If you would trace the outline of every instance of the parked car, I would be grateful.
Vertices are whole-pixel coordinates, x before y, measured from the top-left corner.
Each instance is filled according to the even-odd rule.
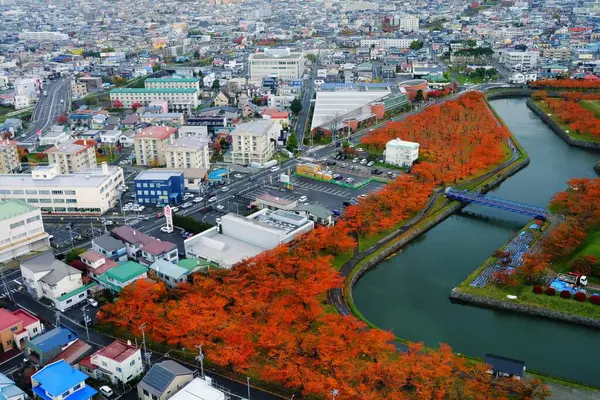
[[[181,208],[185,209],[191,207],[193,205],[192,202],[187,202],[183,204],[182,203]]]
[[[225,207],[222,205],[220,204],[215,207],[219,210],[223,210]]]
[[[108,220],[104,222],[105,225],[110,226],[114,225],[114,221],[110,220]]]
[[[226,186],[225,186],[223,187],[222,187],[221,191],[226,192],[230,189]]]
[[[98,306],[98,302],[94,299],[92,298],[88,298],[87,300],[88,304],[92,306],[92,307],[96,307]]]
[[[307,201],[307,196],[301,196],[298,200],[298,202],[302,203],[306,201]]]
[[[367,164],[367,159],[362,159],[360,162],[361,165],[363,165]]]
[[[374,165],[376,163],[373,161],[369,161],[367,164],[368,167],[370,167]]]
[[[190,193],[185,193],[183,197],[184,200],[186,200],[190,198],[193,198],[194,196],[194,194]]]
[[[269,170],[272,172],[276,172],[280,170],[280,167],[276,166],[274,166]]]
[[[238,179],[242,178],[243,176],[242,175],[238,173],[239,174],[235,174],[234,177]]]
[[[222,222],[220,221],[222,221],[220,217],[216,218],[216,223],[218,223],[218,224]]]
[[[99,390],[100,392],[107,397],[108,397],[112,396],[114,392],[113,391],[109,386],[103,386],[99,388]]]
[[[164,226],[160,228],[160,231],[164,233],[169,233],[169,234],[173,232],[173,228],[165,226]]]
[[[355,158],[354,158],[352,162],[355,163],[357,163],[361,160],[357,157]]]
[[[212,203],[218,200],[217,199],[216,197],[210,197],[208,200],[208,202]]]
[[[200,203],[203,199],[203,197],[197,197],[193,199],[193,202],[196,203]]]
[[[175,213],[179,211],[179,207],[172,207],[171,209],[172,213]]]
[[[341,166],[343,168],[345,168],[349,165],[346,163],[342,163]]]

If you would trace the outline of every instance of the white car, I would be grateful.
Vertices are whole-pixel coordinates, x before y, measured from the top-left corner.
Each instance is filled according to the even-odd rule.
[[[358,163],[360,160],[358,157],[356,158],[354,158],[352,162],[354,163]]]
[[[114,225],[114,221],[108,220],[107,222],[106,220],[104,224],[108,226],[110,226]]]
[[[212,197],[207,200],[211,203],[217,201],[217,198],[216,197]]]
[[[185,193],[183,197],[184,200],[186,200],[190,198],[193,198],[194,196],[194,194],[190,193]]]
[[[171,211],[174,213],[178,212],[179,211],[179,207],[171,207]]]
[[[99,388],[99,390],[100,392],[107,397],[108,397],[112,396],[114,392],[113,391],[110,387],[106,386],[103,386]]]
[[[173,232],[173,228],[167,227],[168,226],[164,226],[160,228],[160,231],[164,233],[171,233]]]
[[[137,207],[137,211],[141,212],[142,211],[146,208],[144,207],[146,206],[140,205]]]
[[[219,210],[223,210],[225,207],[222,205],[220,204],[215,207]]]
[[[98,302],[94,299],[92,298],[88,298],[87,300],[88,304],[92,306],[92,307],[96,307],[98,306]]]
[[[235,174],[234,177],[238,179],[242,178],[243,176],[240,174]]]
[[[276,166],[273,167],[269,170],[272,172],[276,172],[280,170],[280,167]]]
[[[230,189],[226,186],[225,186],[223,187],[222,187],[221,191],[226,192]]]
[[[367,164],[368,167],[370,167],[374,165],[376,163],[373,161],[369,161]]]
[[[193,199],[193,202],[196,203],[200,203],[203,199],[203,197],[197,197]]]
[[[182,203],[181,208],[185,209],[191,207],[193,205],[192,202],[187,202],[183,204]]]
[[[298,202],[302,203],[306,201],[307,201],[307,196],[301,196],[298,200]]]
[[[341,166],[343,168],[345,168],[349,165],[346,163],[342,163]]]
[[[362,159],[360,162],[361,165],[363,165],[367,164],[367,159]]]

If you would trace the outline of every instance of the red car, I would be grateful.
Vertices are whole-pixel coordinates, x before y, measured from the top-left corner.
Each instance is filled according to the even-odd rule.
[[[159,212],[157,213],[156,214],[156,218],[160,218],[164,216],[164,213],[163,212]]]

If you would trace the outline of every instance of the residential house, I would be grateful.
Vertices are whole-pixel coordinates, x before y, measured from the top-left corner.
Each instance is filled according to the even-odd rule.
[[[16,385],[15,382],[10,379],[4,374],[0,373],[0,400],[27,400],[28,396],[25,392]]]
[[[172,360],[165,360],[154,365],[137,386],[138,396],[138,400],[167,400],[180,390],[183,387],[194,379],[194,372]]]
[[[174,287],[183,282],[187,282],[187,277],[189,273],[188,269],[182,267],[178,265],[171,262],[160,259],[153,262],[149,267],[150,269],[154,271],[156,276],[161,280],[168,284],[170,287]]]
[[[86,384],[85,380],[87,377],[84,373],[72,367],[63,360],[61,360],[46,366],[32,376],[31,381],[34,395],[44,400],[85,400],[92,399],[97,392],[96,390]]]
[[[90,277],[97,279],[101,275],[110,269],[115,267],[119,265],[117,262],[109,258],[105,255],[97,252],[93,250],[89,250],[79,255],[79,257],[85,265]]]
[[[215,96],[214,101],[214,106],[220,107],[221,106],[235,105],[235,97],[231,96],[227,91],[222,90]]]
[[[24,285],[30,294],[36,297],[37,299],[46,298],[53,302],[55,306],[58,310],[63,311],[87,299],[87,290],[83,290],[82,273],[78,270],[60,261],[55,259],[52,252],[48,251],[22,261],[20,267]]]
[[[25,345],[25,341],[30,339],[40,334],[42,329],[40,321],[35,317],[29,313],[21,309],[11,312],[5,309],[0,309],[0,349],[5,352],[9,351],[15,347],[19,349],[23,349]]]
[[[289,113],[285,111],[280,111],[272,108],[268,108],[263,110],[261,114],[264,119],[269,119],[275,123],[281,125],[285,129],[289,124]]]
[[[107,234],[101,236],[93,238],[92,241],[92,249],[97,252],[110,258],[115,261],[127,261],[127,250],[125,244],[121,241]]]
[[[138,123],[140,122],[139,118],[139,114],[133,113],[127,115],[122,122],[123,127],[126,128],[135,128]]]
[[[107,381],[113,384],[125,384],[142,374],[144,370],[140,349],[134,346],[129,342],[124,342],[120,340],[115,341],[86,358],[81,361],[80,365],[82,372],[95,379]]]
[[[128,261],[126,262],[111,268],[103,274],[96,277],[102,286],[117,293],[121,291],[123,288],[137,280],[147,278],[147,274],[148,268],[142,265],[132,261]]]
[[[43,366],[47,364],[71,345],[75,343],[79,338],[76,332],[62,325],[57,327],[25,342],[25,357],[38,366]]]
[[[327,226],[333,225],[333,213],[327,208],[317,204],[300,204],[292,211],[298,215],[304,216],[318,224],[322,225]]]
[[[248,102],[250,103],[244,104],[241,106],[242,116],[245,118],[253,118],[257,113],[257,106],[253,103]]]
[[[226,400],[225,393],[213,386],[211,378],[207,376],[203,377],[198,377],[194,379],[171,397],[172,400]]]
[[[101,130],[99,136],[100,136],[100,140],[102,145],[115,145],[119,144],[120,139],[122,135],[122,132],[118,129],[112,129],[108,130]]]
[[[176,244],[168,241],[161,241],[127,226],[122,226],[115,229],[111,232],[112,236],[124,242],[127,248],[128,256],[137,260],[144,265],[149,265],[157,259],[164,259],[176,263],[178,262],[179,258]]]

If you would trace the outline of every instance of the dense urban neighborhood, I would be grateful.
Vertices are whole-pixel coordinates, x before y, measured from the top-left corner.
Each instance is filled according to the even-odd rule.
[[[78,400],[393,399],[600,399],[595,353],[600,317],[600,4],[599,0],[316,1],[182,0],[161,2],[0,0],[0,400]]]

